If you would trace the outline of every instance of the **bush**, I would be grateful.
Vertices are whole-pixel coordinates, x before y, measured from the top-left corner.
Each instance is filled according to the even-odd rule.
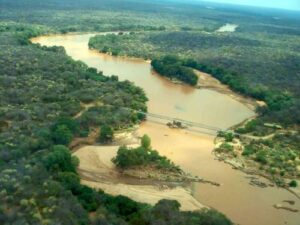
[[[256,147],[250,144],[248,146],[247,144],[244,148],[244,151],[242,153],[243,156],[248,156],[253,154],[256,153],[257,149],[256,151]]]
[[[258,125],[262,125],[260,124],[262,123],[257,120],[252,120],[248,122],[247,122],[245,126],[240,128],[236,129],[236,132],[242,134],[249,133],[255,131],[255,129]]]
[[[296,180],[292,180],[289,184],[290,187],[297,187],[298,185],[297,181]]]
[[[64,187],[68,190],[72,190],[70,191],[75,192],[77,191],[80,185],[80,179],[78,175],[72,172],[59,172],[56,179],[62,183]]]
[[[120,147],[115,158],[112,159],[112,162],[118,167],[122,169],[125,169],[136,166],[145,166],[150,165],[154,166],[159,169],[166,169],[172,171],[180,171],[179,167],[175,166],[173,162],[172,162],[164,156],[160,156],[158,152],[154,150],[150,149],[150,145],[151,141],[149,137],[146,134],[142,139],[143,143],[141,143],[145,146],[141,146],[136,148],[128,148],[125,146]],[[144,147],[146,146],[147,148]]]
[[[261,163],[263,164],[267,164],[267,161],[268,163],[266,156],[267,158],[267,154],[265,150],[261,150],[256,154],[255,159],[256,161]]]
[[[65,125],[58,125],[52,132],[52,138],[55,144],[57,144],[68,145],[71,141],[73,139],[73,135],[69,128]]]
[[[146,149],[150,149],[151,145],[151,140],[149,136],[145,134],[142,138],[141,141],[141,146]]]
[[[234,148],[233,146],[227,143],[222,143],[220,147],[219,146],[218,151],[223,152],[233,152]]]
[[[139,212],[143,205],[136,202],[128,198],[129,197],[119,195],[119,196],[108,198],[107,199],[105,203],[105,207],[106,206],[108,211],[122,217],[124,219],[128,221],[131,217],[132,216],[138,212]]]
[[[225,141],[228,142],[232,142],[234,138],[234,134],[231,132],[226,132],[220,131],[218,134],[219,137],[224,137]]]
[[[79,164],[79,160],[74,156],[72,156],[70,150],[66,147],[62,145],[57,145],[52,148],[52,152],[47,155],[43,160],[43,162],[45,166],[49,171],[56,172],[71,172],[76,173],[76,168]]]
[[[102,143],[107,143],[112,142],[114,134],[112,127],[111,127],[107,125],[102,125],[100,129],[99,140]]]
[[[63,125],[67,127],[72,133],[73,134],[77,134],[79,131],[79,123],[77,121],[70,117],[62,117],[58,119],[52,127],[53,131],[54,130],[58,127]]]
[[[160,74],[171,78],[175,78],[193,86],[197,84],[198,80],[198,77],[191,68],[184,66],[184,61],[175,56],[168,55],[164,57],[159,59],[153,59],[151,63],[152,67],[156,71]]]

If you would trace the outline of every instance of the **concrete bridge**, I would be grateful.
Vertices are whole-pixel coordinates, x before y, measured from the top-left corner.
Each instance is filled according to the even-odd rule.
[[[218,132],[223,131],[225,131],[223,129],[218,127],[205,124],[197,122],[190,121],[186,120],[158,114],[147,112],[140,111],[134,110],[136,112],[144,115],[147,117],[148,121],[151,121],[151,117],[153,119],[159,119],[161,123],[162,122],[165,121],[165,124],[170,123],[180,123],[184,129],[190,130],[194,132],[203,133],[212,135],[216,135]]]

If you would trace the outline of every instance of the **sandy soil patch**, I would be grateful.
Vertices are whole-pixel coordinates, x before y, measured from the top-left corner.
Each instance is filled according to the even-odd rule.
[[[194,71],[198,77],[198,81],[197,88],[202,88],[211,89],[227,95],[236,100],[240,102],[249,108],[250,110],[255,111],[256,107],[260,106],[264,106],[266,104],[262,101],[257,101],[251,98],[244,96],[243,96],[232,91],[228,86],[221,83],[220,81],[213,77],[209,74],[196,70],[194,70]]]
[[[181,205],[181,210],[186,211],[191,211],[198,210],[205,207],[200,203],[193,197],[189,191],[181,187],[177,187],[172,189],[162,189],[158,187],[154,186],[146,185],[130,185],[118,183],[119,184],[108,184],[99,182],[95,182],[82,180],[82,183],[91,187],[95,188],[99,188],[112,195],[123,195],[128,197],[136,201],[146,203],[153,205],[157,203],[159,200],[164,199],[177,200]]]
[[[216,32],[221,32],[219,33],[228,32],[235,32],[236,30],[239,26],[240,25],[232,24],[226,23],[228,24],[226,24],[218,29]]]
[[[177,200],[181,205],[181,210],[197,210],[205,206],[200,203],[191,195],[191,191],[185,188],[181,187],[170,188],[166,186],[156,185],[158,184],[150,185],[138,184],[145,182],[137,179],[131,179],[127,177],[122,177],[115,167],[111,160],[117,153],[118,146],[87,146],[82,148],[81,148],[74,153],[80,160],[80,164],[78,170],[80,174],[82,183],[91,187],[102,189],[107,193],[113,195],[123,195],[137,201],[153,205],[162,199],[168,199]],[[136,183],[134,184],[127,184],[129,183]]]

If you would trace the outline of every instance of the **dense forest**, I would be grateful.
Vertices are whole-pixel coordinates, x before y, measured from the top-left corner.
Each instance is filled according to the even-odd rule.
[[[61,47],[44,47],[30,43],[29,38],[52,32],[60,33],[68,31],[84,31],[84,25],[90,23],[81,17],[81,25],[73,29],[73,23],[76,16],[76,9],[88,7],[84,1],[77,1],[78,5],[70,1],[6,1],[0,0],[0,43],[1,47],[0,56],[0,103],[0,180],[0,224],[61,224],[65,225],[84,224],[146,224],[232,224],[228,219],[217,211],[204,209],[198,212],[179,212],[180,206],[176,201],[161,200],[154,206],[138,203],[122,196],[114,197],[80,184],[80,178],[77,172],[78,159],[72,155],[68,145],[76,137],[86,137],[90,132],[92,128],[107,127],[106,135],[100,136],[99,141],[111,141],[112,131],[129,127],[139,122],[145,117],[128,108],[145,111],[147,99],[143,91],[128,81],[119,82],[117,76],[105,76],[93,68],[89,68],[81,62],[72,60]],[[67,17],[71,14],[72,19],[66,20],[62,19],[61,24],[51,20],[58,16],[48,17],[49,13]],[[114,28],[106,27],[105,29],[120,29],[121,22],[117,20],[111,23]],[[138,29],[163,29],[149,25],[141,26],[133,25]],[[100,103],[85,110],[85,104]],[[95,30],[97,28],[89,26],[87,29]],[[91,18],[91,14],[86,15]],[[74,14],[70,13],[73,9]]]

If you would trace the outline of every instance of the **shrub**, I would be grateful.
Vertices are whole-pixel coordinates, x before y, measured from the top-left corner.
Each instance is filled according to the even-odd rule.
[[[256,161],[261,163],[263,164],[267,164],[267,154],[265,150],[261,150],[256,154],[255,159]]]
[[[257,151],[255,147],[256,146],[250,145],[246,145],[243,152],[242,153],[243,156],[248,156],[253,154]]]
[[[234,134],[231,132],[224,132],[222,131],[218,133],[219,138],[220,137],[224,137],[225,141],[228,142],[232,142],[234,138]]]
[[[73,134],[77,134],[79,131],[79,123],[77,121],[70,117],[62,117],[60,118],[59,118],[53,126],[52,129],[54,130],[58,127],[63,125],[67,127],[72,133]]]
[[[223,143],[218,149],[219,151],[224,152],[232,152],[234,150],[233,146],[227,143]]]
[[[99,140],[102,143],[107,143],[112,142],[114,134],[112,127],[111,127],[107,125],[102,125],[100,129]]]
[[[78,166],[79,160],[74,156],[72,156],[70,150],[66,147],[62,145],[57,145],[53,147],[52,152],[47,155],[43,160],[43,162],[45,166],[49,171],[62,172],[71,172],[76,173],[76,167]]]
[[[149,136],[145,134],[142,138],[141,141],[141,146],[145,148],[146,149],[150,149],[151,145],[151,140]]]
[[[80,184],[80,179],[78,175],[72,172],[59,172],[56,179],[61,182],[66,189],[71,191],[74,192],[79,188]]]
[[[133,215],[141,209],[143,205],[136,202],[128,198],[129,197],[119,195],[115,197],[109,198],[108,197],[105,203],[105,204],[109,212],[113,213],[122,217],[123,219],[128,220],[129,220],[132,215]]]
[[[184,65],[184,61],[179,59],[178,57],[170,55],[168,55],[162,58],[152,60],[151,64],[155,71],[156,71],[162,75],[165,76],[172,78],[175,78],[193,86],[197,84],[198,80],[197,76],[191,68],[187,67]]]
[[[112,159],[112,162],[118,167],[122,169],[125,169],[136,166],[143,166],[152,165],[160,169],[166,169],[172,171],[180,171],[179,167],[178,167],[172,162],[164,156],[160,156],[158,152],[154,150],[150,149],[150,145],[151,141],[149,137],[145,135],[142,139],[142,142],[144,138],[144,146],[141,146],[136,148],[128,148],[125,146],[120,147],[115,158]],[[143,147],[145,146],[148,147],[148,148]]]
[[[65,125],[59,125],[59,126],[55,128],[52,132],[52,138],[55,144],[57,144],[68,145],[71,141],[73,139],[73,135],[69,128]]]
[[[290,187],[297,187],[298,185],[297,181],[296,180],[292,180],[289,184]]]

